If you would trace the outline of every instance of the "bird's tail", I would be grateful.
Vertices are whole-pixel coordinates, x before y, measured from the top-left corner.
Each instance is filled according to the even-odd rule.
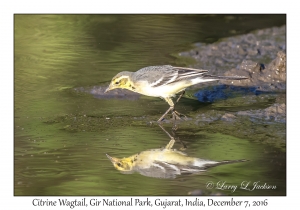
[[[227,160],[219,161],[215,161],[211,163],[207,163],[202,166],[202,168],[206,169],[209,168],[221,165],[230,164],[242,162],[246,162],[250,160],[243,159],[239,159],[241,160]]]
[[[218,76],[206,74],[202,76],[205,78],[210,79],[215,79],[224,80],[222,79],[229,80],[241,80],[248,79],[248,77],[240,76]]]
[[[218,162],[215,166],[218,165],[230,164],[234,163],[245,162],[250,161],[245,159],[241,159],[239,160],[226,160]]]
[[[180,168],[181,173],[186,173],[184,174],[200,172],[207,170],[209,168],[221,165],[237,163],[242,162],[246,162],[250,160],[243,159],[237,160],[233,160],[215,161],[205,160],[201,159],[197,159],[197,161],[194,166],[187,166],[185,165]]]

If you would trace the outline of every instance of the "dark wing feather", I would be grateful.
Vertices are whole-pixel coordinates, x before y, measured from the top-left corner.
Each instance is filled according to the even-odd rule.
[[[202,70],[189,68],[181,67],[172,67],[172,71],[171,71],[166,74],[161,75],[163,76],[161,80],[160,81],[156,81],[156,83],[153,83],[152,87],[156,87],[173,83],[183,80],[190,79],[202,76],[203,74],[209,72],[206,70]]]
[[[177,82],[183,80],[199,77],[203,74],[209,72],[206,70],[194,69],[190,68],[178,67],[167,66],[167,68],[166,69],[163,65],[162,68],[160,71],[160,78],[152,83],[152,87],[156,87],[166,85]]]
[[[202,70],[189,68],[181,67],[175,67],[168,65],[164,65],[160,66],[151,66],[143,68],[134,73],[133,72],[132,78],[133,82],[147,81],[152,87],[156,87],[164,85],[166,85],[186,79],[195,78],[200,76],[204,73],[205,73],[209,72],[206,70]]]
[[[181,80],[194,78],[198,77],[202,77],[203,75],[204,74],[208,72],[208,70],[203,70],[190,68],[178,67],[174,67],[172,68],[178,72],[178,76],[176,80],[176,81],[180,81]]]

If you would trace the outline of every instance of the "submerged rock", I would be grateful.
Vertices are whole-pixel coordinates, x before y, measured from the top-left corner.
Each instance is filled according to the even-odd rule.
[[[267,108],[262,110],[258,110],[242,111],[237,112],[237,115],[241,115],[248,116],[252,118],[262,119],[265,120],[269,120],[278,122],[282,123],[286,123],[286,106],[283,102],[283,104],[277,104],[277,103]]]
[[[74,88],[74,89],[77,92],[84,92],[92,95],[96,98],[103,99],[109,99],[113,98],[122,99],[135,100],[139,98],[140,96],[140,94],[124,89],[115,89],[105,93],[106,88],[107,90],[107,85],[103,86],[101,86],[85,87]]]
[[[224,114],[221,118],[221,120],[229,122],[231,122],[235,121],[236,117],[235,115],[228,113]]]

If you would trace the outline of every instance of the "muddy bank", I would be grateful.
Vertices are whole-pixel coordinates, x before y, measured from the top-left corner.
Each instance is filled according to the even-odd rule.
[[[248,80],[238,81],[222,81],[196,85],[188,89],[185,97],[199,100],[202,107],[194,107],[192,111],[184,111],[184,102],[180,101],[178,111],[187,115],[187,119],[176,122],[179,128],[178,133],[182,130],[191,134],[201,131],[226,134],[263,143],[270,143],[285,150],[286,136],[286,58],[285,51],[286,27],[282,26],[257,31],[244,35],[222,39],[218,42],[210,44],[196,43],[194,49],[188,52],[183,52],[179,55],[195,59],[196,63],[190,67],[209,70],[211,74],[220,75],[239,75],[248,77]],[[135,126],[155,125],[156,121],[164,110],[160,110],[152,114],[145,112],[145,115],[129,115],[125,113],[121,115],[99,116],[87,113],[61,116],[56,119],[50,119],[45,122],[62,122],[62,128],[73,132],[80,131],[99,131],[110,127],[130,125]],[[101,100],[138,100],[141,95],[125,90],[119,89],[104,93],[108,83],[100,86],[74,88],[75,93],[85,92]],[[168,118],[163,122],[166,126],[172,126],[173,121]]]
[[[195,89],[202,87],[202,89],[193,95],[200,101],[208,103],[212,103],[212,107],[218,110],[203,112],[201,114],[191,113],[195,119],[195,124],[210,124],[207,128],[212,131],[230,133],[239,136],[244,136],[251,139],[263,142],[270,142],[281,145],[285,145],[286,137],[286,52],[286,26],[283,26],[255,31],[251,33],[234,37],[225,38],[216,43],[210,44],[196,43],[194,49],[188,52],[179,53],[182,56],[193,58],[197,63],[190,67],[202,69],[208,69],[212,74],[229,76],[236,75],[247,76],[249,80],[235,81],[222,80],[218,84],[214,83],[192,87]],[[221,106],[229,111],[219,111]],[[244,110],[238,110],[238,106]]]
[[[191,57],[197,62],[191,67],[209,70],[211,74],[223,75],[224,73],[229,75],[230,73],[236,74],[232,71],[236,69],[238,73],[249,77],[249,72],[253,74],[253,70],[259,70],[260,72],[265,74],[270,69],[275,70],[274,65],[282,69],[278,72],[274,71],[269,71],[271,77],[277,78],[278,73],[282,73],[282,77],[278,78],[281,81],[285,81],[284,72],[285,74],[285,56],[284,56],[286,48],[286,26],[277,27],[255,31],[251,33],[222,39],[218,42],[210,44],[196,43],[194,49],[190,51],[180,53],[180,56]],[[254,81],[256,85],[260,85],[256,81],[251,80],[253,84]],[[274,64],[271,62],[279,57]]]

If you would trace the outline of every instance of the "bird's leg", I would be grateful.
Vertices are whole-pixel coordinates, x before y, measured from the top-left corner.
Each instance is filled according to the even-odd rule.
[[[174,109],[173,105],[172,107],[171,105],[170,108],[162,115],[158,121],[159,122],[161,122],[164,118],[170,111]]]
[[[171,140],[175,138],[173,136],[169,134],[170,133],[166,131],[164,127],[160,124],[159,123],[159,127],[168,135]]]
[[[174,126],[172,128],[172,132],[173,136],[176,136],[176,132],[178,128],[178,127],[174,122]],[[179,138],[176,139],[179,140],[182,145],[183,146],[179,149],[181,150],[185,150],[187,147],[185,143]]]
[[[173,146],[175,142],[175,138],[174,138],[176,134],[175,133],[175,132],[178,128],[175,124],[172,128],[172,132],[173,136],[160,124],[158,124],[163,131],[169,136],[170,140],[170,141],[165,148],[166,149],[172,149]],[[182,145],[183,147],[182,146],[181,150],[185,150],[187,147],[184,142],[182,142],[178,137],[178,139]]]
[[[186,116],[180,113],[175,110],[174,109],[173,107],[172,114],[174,120],[179,119],[181,119],[180,116],[181,115],[185,116],[186,118]]]
[[[173,108],[173,113],[172,111],[173,118],[175,114],[175,120],[176,118],[176,117],[180,119],[182,119],[178,116],[182,116],[181,115],[185,117],[187,120],[187,117],[183,114],[180,113],[175,110],[175,108]],[[174,105],[175,106],[179,101],[185,93],[185,90],[183,90],[177,99]]]
[[[162,115],[158,121],[159,122],[161,122],[167,114],[171,111],[172,111],[172,115],[174,120],[179,119],[181,119],[180,116],[185,116],[183,117],[187,118],[186,116],[180,113],[175,110],[175,106],[179,101],[185,93],[185,89],[184,92],[183,90],[177,99],[175,103],[175,105],[171,98],[164,98],[166,101],[170,106],[170,108]]]
[[[187,119],[187,116],[181,113],[180,113],[177,111],[173,109],[172,114],[174,118],[175,116],[175,121],[176,119],[176,118],[181,119],[180,116],[186,117],[184,118]]]
[[[174,137],[169,134],[163,127],[163,126],[159,124],[160,128],[170,137],[170,142],[166,145],[165,149],[172,149],[173,145],[174,145],[175,141]]]
[[[176,105],[184,94],[185,94],[185,90],[183,90],[180,95],[177,99],[175,103],[175,105]]]
[[[172,115],[174,111],[173,112],[174,108],[174,104],[171,98],[164,98],[166,101],[170,106],[168,110],[159,118],[158,122],[161,122],[168,113],[172,110]]]
[[[172,111],[172,115],[174,120],[178,119],[182,119],[180,117],[180,115],[182,115],[186,117],[185,115],[181,114],[174,109],[175,105],[171,98],[164,98],[166,101],[170,106],[170,107],[162,116],[158,121],[159,122],[161,122],[167,114],[171,111]],[[180,99],[184,93],[184,91],[179,97],[176,102],[177,103]]]
[[[178,119],[182,119],[180,117],[180,113],[176,112],[175,109],[175,105],[172,100],[171,98],[165,98],[165,99],[168,103],[170,106],[170,111],[172,111],[172,116],[174,120]]]

